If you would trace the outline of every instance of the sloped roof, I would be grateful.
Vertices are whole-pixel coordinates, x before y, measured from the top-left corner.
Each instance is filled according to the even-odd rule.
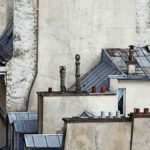
[[[8,61],[12,58],[13,54],[13,22],[11,19],[10,23],[9,23],[0,37],[0,66],[4,66],[6,63]]]
[[[25,141],[27,149],[28,148],[58,148],[58,149],[62,147],[62,143],[63,135],[61,134],[27,134],[23,137],[25,137]]]
[[[101,62],[89,71],[82,77],[81,76],[80,83],[82,91],[86,91],[91,92],[92,87],[96,85],[97,91],[100,91],[100,87],[103,85],[107,87],[108,87],[108,76],[111,75],[120,75],[123,73],[111,62],[110,58],[105,54],[107,53],[102,52],[102,57]],[[68,90],[70,91],[74,91],[75,89],[75,84],[71,86]]]
[[[38,131],[37,126],[37,120],[18,120],[14,122],[15,132],[20,133],[37,133],[37,129]]]
[[[109,75],[117,75],[115,76],[119,79],[126,80],[149,80],[150,78],[150,51],[148,46],[144,46],[146,47],[137,47],[135,52],[134,53],[134,57],[136,65],[136,70],[135,74],[129,75],[127,72],[127,63],[129,55],[129,49],[121,49],[117,48],[109,49],[103,49],[102,52],[101,58],[101,62],[81,77],[80,82],[82,91],[92,92],[91,91],[92,87],[95,86],[96,86],[97,90],[98,93],[99,91],[101,86],[103,85],[106,87],[108,87],[109,81]],[[75,89],[75,84],[68,89],[70,91],[74,91]]]
[[[13,124],[15,121],[20,120],[37,120],[37,113],[35,112],[8,112],[8,119],[10,124]]]
[[[135,74],[129,75],[127,72],[127,63],[129,55],[129,50],[127,49],[106,49],[106,51],[111,58],[114,64],[118,66],[120,69],[125,75],[125,77],[121,79],[131,79],[135,80],[137,79],[142,80],[146,79],[149,80],[150,78],[150,52],[148,46],[144,46],[146,47],[136,47],[136,49],[134,53],[134,58],[136,67]]]

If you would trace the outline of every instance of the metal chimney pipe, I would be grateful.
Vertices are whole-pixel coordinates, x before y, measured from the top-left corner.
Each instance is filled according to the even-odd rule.
[[[129,61],[133,61],[133,56],[135,49],[134,50],[135,46],[134,45],[130,45],[129,48],[130,48],[129,51],[129,59],[128,57]]]
[[[75,73],[76,81],[76,92],[79,92],[77,93],[81,92],[80,81],[80,56],[78,53],[75,57],[76,61],[75,63],[76,67],[76,75]]]
[[[66,92],[65,81],[66,71],[66,67],[64,66],[60,66],[60,80],[61,78],[60,85],[60,89],[62,93]]]

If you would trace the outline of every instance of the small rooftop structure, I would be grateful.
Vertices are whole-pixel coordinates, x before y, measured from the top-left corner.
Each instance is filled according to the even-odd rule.
[[[63,136],[62,134],[27,134],[23,137],[25,137],[25,140],[26,148],[31,150],[32,149],[51,149],[60,150],[62,146],[62,142]]]
[[[26,133],[31,133],[33,134],[37,132],[37,113],[35,112],[8,112],[8,123],[9,121],[8,130],[8,136],[7,134],[8,140],[8,145],[10,149],[16,148],[17,150],[20,146],[23,147],[24,147],[24,136],[22,136]],[[21,140],[20,139],[21,144],[18,142],[18,144],[16,144],[16,140],[17,141],[19,141],[20,138]],[[15,135],[13,134],[16,133]]]
[[[149,46],[144,46],[146,47],[136,47],[134,52],[133,52],[132,56],[134,60],[135,69],[135,73],[133,74],[129,74],[128,71],[129,55],[130,55],[129,50],[130,49],[122,49],[118,48],[106,49],[102,49],[101,62],[97,64],[97,65],[84,75],[80,78],[80,82],[82,91],[92,92],[91,91],[92,87],[95,86],[96,86],[97,91],[99,91],[102,85],[108,88],[109,83],[109,79],[108,81],[110,75],[115,75],[116,78],[120,80],[150,80],[150,53]],[[70,91],[74,91],[75,89],[75,84],[68,89]]]
[[[37,113],[35,112],[8,112],[8,119],[10,124],[13,124],[15,121],[20,120],[37,120]]]

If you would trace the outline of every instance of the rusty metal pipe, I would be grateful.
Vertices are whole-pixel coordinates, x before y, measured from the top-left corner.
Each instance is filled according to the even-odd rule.
[[[80,56],[78,53],[75,57],[76,61],[75,63],[76,67],[76,75],[75,73],[76,81],[76,91],[77,93],[81,92],[80,81]]]
[[[64,66],[60,66],[60,90],[62,93],[66,92],[65,82],[66,72],[66,67]]]

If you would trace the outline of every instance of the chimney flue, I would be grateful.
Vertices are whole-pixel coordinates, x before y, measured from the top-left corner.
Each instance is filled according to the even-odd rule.
[[[135,46],[134,45],[130,45],[129,48],[129,53],[128,60],[127,64],[128,74],[132,74],[130,75],[135,74],[135,73],[136,66],[134,58]]]
[[[129,48],[129,59],[128,57],[129,61],[133,61],[134,60],[133,57],[135,49],[134,50],[135,46],[134,45],[130,45]]]
[[[79,92],[77,93],[81,92],[80,81],[80,56],[78,53],[75,57],[76,61],[75,63],[76,67],[76,75],[75,73],[76,81],[76,92]]]
[[[60,89],[62,93],[66,92],[65,81],[66,71],[66,67],[64,66],[60,66],[60,80],[61,78],[60,85]]]

